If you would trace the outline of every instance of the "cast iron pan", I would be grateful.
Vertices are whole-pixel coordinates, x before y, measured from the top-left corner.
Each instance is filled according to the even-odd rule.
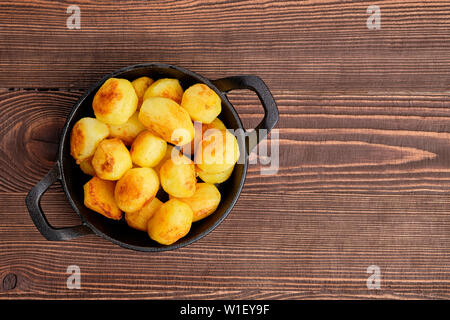
[[[68,240],[94,233],[107,239],[114,243],[126,248],[141,251],[163,251],[183,247],[201,238],[210,232],[222,222],[232,209],[239,196],[244,184],[248,162],[248,155],[258,142],[264,139],[267,133],[274,127],[278,120],[278,110],[275,102],[269,90],[263,81],[257,76],[248,75],[228,77],[216,80],[209,80],[195,73],[180,67],[165,64],[153,63],[130,66],[119,70],[108,75],[88,90],[77,102],[67,119],[61,135],[57,162],[49,172],[28,194],[26,198],[26,204],[32,219],[37,228],[46,239],[54,241]],[[95,94],[102,84],[109,78],[113,77],[133,80],[142,76],[148,76],[154,79],[165,78],[178,78],[184,90],[195,83],[204,83],[214,90],[222,99],[222,111],[219,117],[224,123],[227,128],[243,130],[244,134],[238,139],[242,157],[240,162],[236,165],[231,177],[219,186],[222,197],[221,203],[215,212],[207,218],[194,223],[188,235],[168,247],[151,240],[146,233],[132,229],[123,221],[113,221],[85,207],[83,203],[83,185],[91,178],[81,172],[70,154],[70,133],[74,124],[82,117],[94,117],[92,109],[92,101]],[[55,228],[50,225],[45,216],[40,205],[40,200],[43,194],[51,185],[57,181],[61,183],[68,199],[74,210],[81,218],[82,224],[77,226],[61,228]],[[260,100],[264,110],[264,118],[253,131],[246,132],[236,111],[227,98],[225,93],[235,89],[246,89],[254,91]],[[266,129],[265,132],[258,129]]]

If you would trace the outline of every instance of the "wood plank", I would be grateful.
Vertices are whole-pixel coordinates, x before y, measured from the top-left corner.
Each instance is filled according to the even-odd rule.
[[[189,246],[175,251],[159,253],[141,253],[123,249],[94,235],[66,242],[48,242],[39,234],[28,215],[24,201],[26,193],[54,163],[61,127],[82,91],[0,90],[0,99],[0,166],[0,280],[13,274],[17,277],[16,286],[8,291],[0,285],[0,298],[236,298],[240,299],[263,298],[450,298],[449,211],[448,128],[450,113],[445,107],[448,96],[442,94],[385,96],[329,93],[318,96],[305,91],[273,90],[281,112],[279,125],[280,149],[280,168],[277,176],[260,176],[261,165],[251,165],[242,195],[229,217],[212,234]],[[57,226],[77,225],[79,220],[68,203],[60,186],[55,185],[43,198],[43,207],[51,223]],[[241,91],[229,95],[247,127],[255,126],[263,112],[253,93]],[[82,270],[82,290],[68,290],[66,269],[69,264],[77,264]],[[368,290],[366,269],[371,264],[379,265],[382,273],[382,290]]]
[[[368,30],[366,23],[368,2],[323,0],[311,1],[139,1],[99,1],[81,0],[77,2],[81,10],[81,30],[69,30],[66,26],[68,4],[64,1],[35,0],[34,1],[0,1],[0,20],[2,24],[0,31],[0,88],[87,88],[106,74],[121,67],[143,62],[164,62],[183,66],[211,78],[240,74],[258,74],[275,90],[300,89],[318,93],[331,91],[344,93],[359,92],[424,93],[447,92],[450,74],[449,27],[450,4],[446,1],[384,1],[378,3],[382,13],[381,30]]]

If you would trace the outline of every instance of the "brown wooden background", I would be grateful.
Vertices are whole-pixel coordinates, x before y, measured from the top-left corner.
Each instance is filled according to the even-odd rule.
[[[0,298],[237,298],[290,298],[450,298],[450,110],[448,102],[450,75],[450,3],[446,1],[171,1],[4,1],[0,1]],[[164,62],[183,66],[212,79],[235,74],[257,74],[270,86],[279,107],[280,169],[276,176],[260,176],[259,165],[251,166],[242,195],[229,217],[210,235],[185,248],[165,253],[143,253],[126,250],[93,235],[66,242],[48,242],[40,235],[28,215],[24,201],[26,193],[52,166],[55,160],[60,131],[73,105],[83,92],[105,74],[124,66],[146,62]],[[75,225],[79,219],[70,207],[60,186],[55,185],[45,195],[41,204],[54,226]],[[263,115],[255,94],[236,90],[230,96],[247,128],[254,127]],[[81,31],[66,28],[67,6],[77,4],[81,10]],[[81,268],[81,290],[68,290],[66,268],[73,263]],[[381,290],[368,290],[366,268],[373,263],[381,268]],[[368,30],[366,8],[377,3],[381,9],[381,30]]]

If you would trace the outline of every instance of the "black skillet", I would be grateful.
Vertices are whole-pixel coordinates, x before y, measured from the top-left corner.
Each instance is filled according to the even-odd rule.
[[[124,68],[109,74],[93,86],[78,100],[67,119],[61,135],[57,162],[44,178],[36,184],[26,197],[26,203],[31,217],[37,228],[46,239],[54,241],[68,240],[94,233],[119,245],[126,248],[141,251],[163,251],[179,248],[190,244],[206,235],[219,225],[231,211],[239,196],[243,187],[246,175],[248,163],[248,155],[255,146],[266,137],[267,133],[274,127],[278,120],[278,110],[272,95],[266,85],[259,77],[250,75],[233,76],[215,80],[209,80],[193,72],[177,66],[157,63],[135,65]],[[254,130],[244,133],[239,139],[242,157],[240,162],[236,165],[231,177],[219,187],[222,198],[220,205],[214,213],[208,217],[193,224],[191,229],[187,236],[168,246],[161,245],[151,240],[146,233],[132,229],[123,221],[114,221],[92,211],[83,205],[83,186],[90,178],[82,173],[70,154],[70,133],[74,124],[82,117],[94,117],[92,109],[92,101],[95,94],[102,84],[109,78],[113,77],[133,80],[142,76],[148,76],[154,79],[165,78],[177,78],[184,89],[195,83],[204,83],[214,90],[222,100],[222,111],[219,117],[228,128],[245,130],[236,111],[224,94],[235,89],[246,89],[254,91],[260,100],[264,110],[264,118]],[[73,208],[81,218],[82,224],[77,226],[61,228],[55,228],[50,225],[43,212],[40,204],[40,200],[43,194],[51,185],[57,181],[61,183],[68,199]]]

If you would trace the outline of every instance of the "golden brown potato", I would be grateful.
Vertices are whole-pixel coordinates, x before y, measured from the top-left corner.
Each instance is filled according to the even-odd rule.
[[[188,198],[175,198],[189,205],[193,212],[193,222],[200,220],[208,216],[214,212],[217,208],[219,204],[221,199],[221,195],[217,187],[212,184],[208,183],[197,183],[196,190],[193,196]],[[176,197],[170,196],[171,199]]]
[[[154,81],[154,80],[148,77],[144,76],[143,76],[132,81],[131,83],[133,86],[137,95],[138,99],[138,104],[137,108],[139,111],[141,104],[142,106],[143,98],[145,92]]]
[[[194,137],[190,144],[186,144],[180,147],[181,152],[185,155],[188,156],[195,154],[195,151],[198,144],[202,139],[204,133],[208,131],[210,129],[227,130],[226,126],[223,123],[220,119],[216,118],[209,124],[197,122],[194,123],[195,134]]]
[[[219,118],[215,118],[211,123],[207,124],[208,123],[203,123],[202,126],[202,132],[205,132],[210,129],[227,130],[226,126],[225,125]]]
[[[138,112],[135,112],[128,120],[128,121],[123,124],[119,125],[108,125],[110,133],[110,137],[114,138],[118,138],[122,140],[126,146],[130,146],[139,133],[145,130],[145,126],[138,121]]]
[[[199,169],[208,173],[215,173],[227,171],[230,168],[236,163],[240,155],[239,148],[236,137],[233,134],[226,130],[222,130],[212,129],[205,132],[204,136],[195,153],[195,161]]]
[[[99,143],[109,135],[109,131],[108,126],[94,118],[85,117],[77,121],[73,127],[71,132],[70,141],[70,151],[73,158],[79,163],[91,157],[94,153]]]
[[[102,85],[95,95],[92,104],[96,118],[104,123],[114,125],[120,125],[125,123],[133,114],[137,110],[138,98],[136,92],[129,80],[124,79],[110,78]]]
[[[84,205],[90,209],[99,213],[103,215],[108,218],[116,220],[120,220],[122,216],[122,212],[117,205],[114,198],[114,194],[115,182],[103,180],[97,177],[94,177],[84,185]]]
[[[95,152],[91,162],[97,176],[105,180],[119,180],[125,172],[132,167],[132,160],[129,151],[121,140],[116,138],[106,139],[100,142]]]
[[[224,171],[215,173],[215,172],[212,173],[203,171],[197,167],[196,168],[196,172],[199,178],[202,180],[207,183],[216,184],[221,183],[227,180],[231,175],[233,171],[234,167],[234,165],[228,169]]]
[[[132,212],[140,210],[144,206],[147,201],[151,201],[156,195],[159,188],[159,179],[155,171],[150,168],[132,168],[127,171],[118,181],[116,185],[114,194],[117,205],[122,210],[126,212]]]
[[[125,219],[128,225],[133,228],[142,231],[147,231],[148,222],[149,220],[159,208],[163,203],[156,197],[152,200],[147,202],[140,210],[133,212],[125,212]]]
[[[174,243],[188,233],[192,225],[193,213],[192,209],[185,203],[176,199],[169,199],[166,203],[162,204],[153,216],[148,222],[148,233],[151,239],[152,239],[163,245],[169,245]]]
[[[133,143],[131,147],[130,152],[133,163],[134,163],[142,167],[153,167],[157,165],[165,155],[167,148],[167,143],[162,139],[154,135],[148,131],[142,131],[138,136]]]
[[[195,122],[194,125],[194,137],[191,142],[186,144],[182,145],[179,146],[180,152],[184,155],[188,157],[190,157],[194,154],[195,146],[201,141],[202,133],[202,124],[199,122]]]
[[[169,194],[173,196],[182,198],[186,197],[190,197],[194,195],[196,187],[196,180],[195,167],[193,162],[189,159],[183,156],[182,159],[169,159],[165,161],[160,170],[160,175],[161,185],[164,190]]]
[[[82,171],[84,173],[91,176],[95,176],[96,174],[91,162],[92,158],[90,158],[85,160],[84,160],[79,164],[80,168]]]
[[[179,157],[181,157],[181,155],[178,150],[173,146],[169,144],[167,144],[167,146],[166,151],[164,156],[157,165],[153,167],[156,172],[160,175],[160,169],[165,162],[167,160],[171,158],[172,158],[173,155],[171,154],[173,153]]]
[[[139,113],[139,121],[152,132],[154,132],[166,141],[176,145],[183,145],[192,141],[194,137],[194,126],[186,110],[182,108],[175,102],[167,98],[157,97],[152,97],[144,100]]]
[[[149,88],[145,92],[143,99],[144,101],[148,98],[153,97],[164,97],[170,99],[174,101],[178,104],[180,104],[183,94],[183,90],[178,80],[174,79],[163,78],[165,79],[160,79],[151,84]]]
[[[219,96],[210,88],[207,85],[198,83],[200,84],[195,84],[188,88],[184,93],[182,97],[181,106],[187,110],[190,116],[193,121],[198,121],[204,123],[211,123],[221,112],[221,100]]]

